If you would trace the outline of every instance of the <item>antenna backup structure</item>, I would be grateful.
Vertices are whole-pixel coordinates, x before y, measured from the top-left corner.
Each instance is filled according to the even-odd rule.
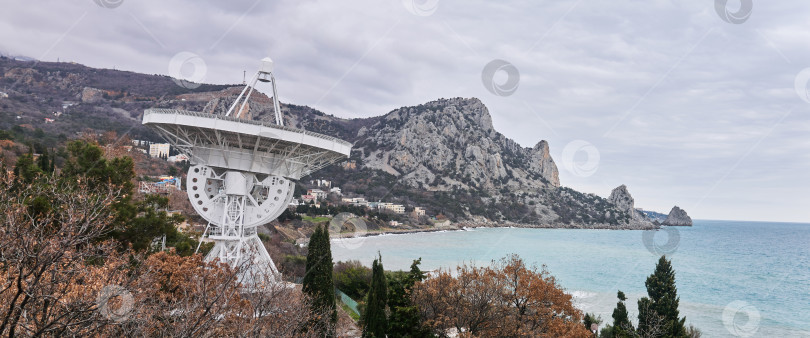
[[[224,115],[171,109],[146,109],[142,123],[154,130],[190,159],[186,185],[187,194],[196,212],[209,222],[203,235],[214,241],[214,247],[205,258],[207,262],[217,259],[239,269],[244,286],[281,282],[279,273],[257,234],[257,227],[270,222],[278,217],[292,200],[295,181],[330,164],[349,156],[352,144],[340,139],[307,131],[284,126],[273,76],[273,62],[269,57],[261,60],[260,69]],[[274,124],[242,119],[250,97],[258,81],[271,83],[273,92]]]

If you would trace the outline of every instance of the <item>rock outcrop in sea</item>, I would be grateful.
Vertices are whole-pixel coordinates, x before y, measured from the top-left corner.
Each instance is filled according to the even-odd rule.
[[[675,205],[671,210],[666,219],[662,224],[668,226],[692,226],[693,224],[692,219],[688,215],[685,210],[682,209]]]
[[[630,215],[629,225],[634,228],[643,228],[652,227],[653,223],[640,211],[635,208],[634,203],[634,199],[627,189],[626,185],[623,184],[613,189],[610,196],[608,197],[608,201],[615,205],[618,209]]]

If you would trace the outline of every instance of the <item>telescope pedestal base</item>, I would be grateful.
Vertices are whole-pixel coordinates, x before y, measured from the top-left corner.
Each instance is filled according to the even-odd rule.
[[[214,240],[215,244],[209,253],[205,256],[205,261],[209,262],[218,259],[220,262],[225,263],[238,270],[240,283],[247,288],[259,287],[263,285],[282,283],[281,276],[263,244],[256,234],[244,237],[227,237],[211,236],[210,238]]]

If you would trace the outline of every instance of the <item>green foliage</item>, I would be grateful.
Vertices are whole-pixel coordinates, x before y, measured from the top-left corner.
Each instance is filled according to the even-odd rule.
[[[21,155],[18,159],[14,169],[14,173],[15,177],[20,180],[24,183],[31,183],[35,180],[38,175],[42,174],[42,170],[38,167],[33,158],[33,154],[32,149],[29,148],[29,152],[27,154]]]
[[[587,330],[591,331],[591,325],[593,324],[597,324],[597,326],[602,323],[602,321],[601,317],[591,313],[585,313],[583,320],[583,323]]]
[[[82,177],[87,179],[87,184],[92,188],[103,185],[113,185],[122,189],[122,193],[126,194],[125,199],[131,198],[133,187],[132,181],[135,176],[133,159],[129,157],[125,157],[115,158],[109,161],[104,158],[103,150],[95,144],[84,141],[79,140],[68,143],[67,148],[70,157],[62,170],[64,176]]]
[[[372,277],[372,270],[364,266],[358,261],[350,261],[348,262],[338,262],[335,267],[334,280],[336,287],[351,298],[357,300],[364,299],[370,286]]]
[[[369,290],[366,303],[366,308],[362,315],[363,337],[386,337],[386,333],[388,329],[388,321],[386,312],[387,296],[387,283],[383,266],[381,260],[381,255],[372,262],[372,281]]]
[[[12,132],[4,130],[0,130],[0,140],[12,140],[14,139],[14,135]]]
[[[316,313],[327,311],[331,314],[330,319],[331,325],[324,326],[320,326],[323,331],[319,333],[323,336],[334,336],[335,323],[337,322],[337,317],[334,284],[333,281],[333,264],[329,239],[329,234],[326,226],[316,226],[315,232],[310,238],[306,263],[306,272],[303,281],[303,292],[311,297],[313,310]]]
[[[649,297],[644,297],[638,301],[639,311],[639,325],[638,330],[640,334],[645,335],[653,334],[660,331],[663,337],[686,337],[685,318],[679,318],[679,299],[675,282],[675,274],[670,261],[663,255],[657,263],[654,273],[648,277],[645,283]]]
[[[37,160],[37,166],[45,173],[52,173],[54,170],[54,161],[49,154],[48,150],[44,148],[42,152]]]
[[[628,318],[628,312],[625,304],[626,298],[625,294],[621,291],[618,291],[617,296],[619,300],[616,307],[613,312],[612,316],[613,320],[612,329],[612,336],[617,338],[632,337],[634,329]]]
[[[422,281],[425,277],[424,273],[418,267],[421,262],[421,258],[413,261],[409,273],[395,274],[389,275],[388,286],[388,303],[390,310],[388,337],[431,337],[429,328],[422,325],[418,307],[412,303],[411,296],[413,288],[416,282]]]
[[[66,154],[68,158],[61,172],[59,179],[67,185],[76,184],[84,185],[94,191],[112,190],[118,193],[111,207],[115,211],[112,229],[107,236],[119,241],[121,250],[130,247],[137,251],[150,251],[153,240],[166,236],[166,246],[174,247],[178,254],[186,256],[193,254],[197,244],[193,239],[177,230],[176,225],[184,220],[180,215],[169,215],[164,211],[168,206],[168,198],[155,195],[147,195],[141,200],[133,201],[134,162],[128,157],[105,160],[103,150],[95,144],[86,141],[78,140],[68,143]],[[40,157],[34,162],[31,152],[20,157],[15,168],[15,177],[24,182],[30,182],[43,173],[50,174],[54,169],[53,157],[44,148]],[[39,196],[29,201],[29,207],[36,213],[42,214],[58,206],[58,201],[52,201],[50,196]]]
[[[600,330],[599,335],[600,338],[610,338],[614,337],[614,329],[612,325],[608,324],[605,327]]]

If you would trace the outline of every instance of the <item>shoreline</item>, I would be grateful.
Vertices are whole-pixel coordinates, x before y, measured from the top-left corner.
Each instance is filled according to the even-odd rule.
[[[503,223],[483,223],[462,222],[451,225],[438,228],[395,229],[388,229],[368,231],[361,234],[345,233],[350,236],[345,237],[338,233],[330,233],[330,239],[352,238],[375,237],[373,236],[404,234],[426,233],[448,231],[465,231],[465,229],[488,228],[514,228],[537,229],[566,229],[599,230],[628,230],[632,231],[645,230],[658,230],[662,226],[654,226],[650,227],[646,226],[628,226],[618,227],[606,224],[599,224],[592,226],[579,226],[571,225],[567,226],[549,225],[543,225],[516,223],[507,222]]]

